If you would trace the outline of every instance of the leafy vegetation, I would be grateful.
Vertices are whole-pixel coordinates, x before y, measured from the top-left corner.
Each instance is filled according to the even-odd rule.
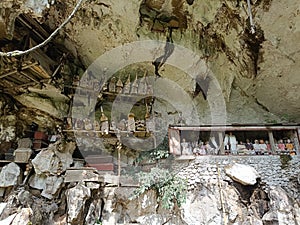
[[[154,190],[157,195],[157,202],[161,203],[162,207],[166,209],[172,210],[176,204],[179,208],[186,200],[187,186],[187,181],[179,177],[167,170],[158,168],[152,168],[150,173],[140,172],[138,175],[141,186],[134,191],[133,196],[131,196],[131,200],[136,198],[142,194],[149,190]]]
[[[155,162],[161,159],[165,159],[169,157],[168,142],[168,137],[165,137],[161,144],[154,149],[149,151],[145,151],[141,152],[139,156],[136,160],[137,163],[139,163],[145,160],[151,163],[154,162]]]

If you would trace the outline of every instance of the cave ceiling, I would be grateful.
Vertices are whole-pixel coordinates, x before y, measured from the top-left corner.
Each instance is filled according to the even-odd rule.
[[[53,87],[68,99],[72,98],[68,85],[72,84],[74,78],[79,76],[101,55],[119,46],[137,41],[150,40],[158,40],[165,43],[169,50],[143,68],[151,74],[182,82],[182,86],[190,92],[197,105],[205,104],[209,92],[205,76],[196,77],[194,83],[180,78],[181,73],[164,64],[172,54],[175,46],[183,46],[198,55],[212,72],[219,83],[226,103],[229,122],[273,122],[300,122],[300,78],[299,74],[300,64],[300,9],[297,0],[285,1],[251,0],[251,9],[255,25],[255,33],[251,32],[250,20],[247,1],[219,0],[212,1],[208,0],[199,1],[187,0],[149,0],[131,1],[96,0],[83,2],[69,23],[46,45],[30,53],[21,56],[0,58],[0,92],[15,97],[45,88],[49,91]],[[20,1],[5,0],[0,3],[0,48],[2,52],[28,49],[45,40],[70,14],[76,4],[75,0],[35,1]]]

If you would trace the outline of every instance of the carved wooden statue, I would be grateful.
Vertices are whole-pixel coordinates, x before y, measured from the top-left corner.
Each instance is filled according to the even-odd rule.
[[[116,85],[116,92],[118,93],[122,93],[123,89],[123,84],[120,78],[119,76],[119,78]]]
[[[135,132],[135,115],[133,113],[129,113],[128,116],[128,124],[127,128],[128,132]]]
[[[129,74],[127,79],[124,85],[123,93],[125,94],[129,94],[130,93],[131,85],[130,78],[130,74]]]
[[[83,120],[84,124],[84,129],[87,130],[92,130],[93,128],[93,126],[91,120],[87,118],[86,118]]]
[[[134,81],[132,84],[131,89],[131,94],[137,94],[138,93],[138,89],[139,83],[138,85],[137,73]]]
[[[147,91],[146,77],[147,71],[146,73],[145,71],[144,76],[140,81],[138,87],[138,94],[145,95]]]
[[[114,93],[116,92],[116,79],[117,78],[113,77],[110,79],[109,86],[109,92]]]
[[[96,119],[93,124],[93,127],[95,131],[100,131],[100,125],[98,121]]]
[[[102,112],[100,119],[101,125],[101,132],[102,136],[104,134],[108,134],[109,132],[109,126],[108,117]]]

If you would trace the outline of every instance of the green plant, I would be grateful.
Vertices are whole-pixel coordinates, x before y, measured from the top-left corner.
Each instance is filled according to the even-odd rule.
[[[158,168],[152,168],[149,173],[141,172],[138,175],[141,186],[135,190],[133,194],[130,199],[134,199],[149,190],[154,190],[157,195],[157,202],[161,203],[163,208],[172,210],[176,204],[179,208],[186,200],[187,186],[187,181],[179,177],[167,170]]]
[[[102,223],[98,218],[95,223],[96,224],[102,225]]]
[[[147,160],[149,162],[155,162],[161,159],[165,159],[169,157],[168,143],[168,139],[169,138],[165,137],[161,144],[154,149],[149,151],[145,151],[141,152],[139,156],[136,160],[137,163],[139,163],[143,161],[143,160]]]

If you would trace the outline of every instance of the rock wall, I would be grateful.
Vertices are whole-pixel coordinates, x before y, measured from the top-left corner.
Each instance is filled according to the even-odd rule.
[[[72,142],[62,146],[59,142],[42,151],[35,159],[33,163],[34,173],[26,170],[24,181],[21,176],[23,169],[13,162],[2,169],[0,173],[1,182],[0,189],[4,199],[0,206],[0,222],[10,221],[14,224],[22,224],[20,217],[33,224],[69,224],[99,224],[108,225],[127,224],[180,225],[184,224],[193,225],[199,224],[212,225],[226,224],[231,225],[254,225],[287,224],[298,225],[300,221],[300,206],[299,157],[279,156],[243,156],[239,157],[219,156],[202,156],[190,161],[184,160],[180,161],[176,160],[171,163],[172,171],[187,181],[188,189],[186,202],[179,208],[176,204],[172,210],[167,210],[163,208],[154,189],[147,191],[135,199],[129,200],[137,186],[135,182],[129,181],[128,177],[121,182],[121,187],[117,186],[118,180],[116,176],[103,176],[90,168],[76,167],[70,161],[64,165],[60,159],[70,158],[70,153],[74,148]],[[43,157],[47,153],[52,164],[47,163]],[[40,172],[43,165],[43,173]]]
[[[218,167],[220,171],[220,180],[231,180],[225,173],[225,167],[233,163],[238,163],[252,166],[260,175],[263,190],[268,191],[268,188],[272,186],[279,186],[286,190],[292,198],[300,200],[300,193],[298,179],[300,172],[300,165],[299,156],[289,157],[291,156],[277,156],[272,156],[221,156],[215,157],[207,156],[201,157],[190,163],[186,164],[175,164],[175,170],[180,170],[179,175],[188,178],[189,185],[191,190],[197,187],[198,184],[203,182],[208,183],[217,184],[218,180]]]
[[[128,201],[128,197],[132,194],[134,188],[105,188],[105,193],[109,193],[107,200],[104,200],[103,224],[116,224],[116,220],[121,224],[129,224],[133,223],[142,224],[188,224],[192,225],[201,224],[205,225],[234,224],[259,224],[263,225],[276,224],[300,224],[299,203],[300,198],[299,191],[299,181],[297,180],[299,175],[299,157],[295,157],[287,159],[279,156],[262,156],[240,157],[216,156],[218,157],[206,156],[200,157],[193,161],[177,161],[172,164],[172,168],[180,176],[188,181],[188,191],[187,200],[181,209],[175,208],[172,212],[164,210],[157,201],[156,192],[150,191],[133,201]],[[237,165],[237,172],[241,179],[246,180],[253,176],[259,181],[255,180],[254,185],[244,185],[230,178],[230,172],[226,172],[227,167]],[[253,175],[253,170],[257,171]]]

